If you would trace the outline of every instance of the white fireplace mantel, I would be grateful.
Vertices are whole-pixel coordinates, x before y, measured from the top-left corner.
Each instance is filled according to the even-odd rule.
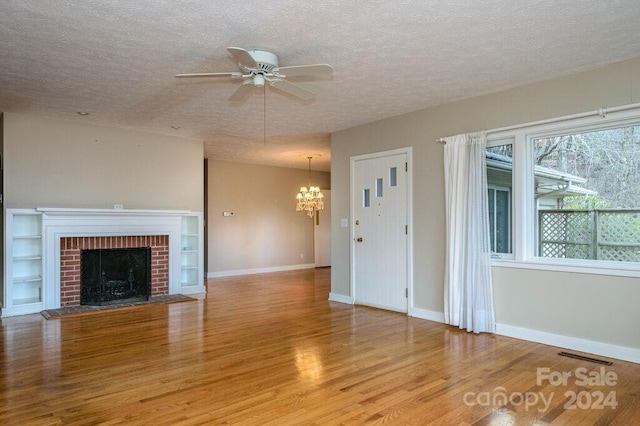
[[[35,210],[51,216],[92,216],[96,215],[127,216],[152,216],[156,217],[165,216],[176,216],[181,217],[190,213],[188,210],[155,210],[133,209],[100,209],[78,208],[57,208],[39,207]]]
[[[162,210],[98,209],[42,208],[36,208],[42,215],[44,251],[43,298],[44,309],[59,308],[61,304],[60,299],[60,238],[69,237],[128,236],[169,235],[169,294],[177,294],[181,292],[181,219],[190,211]]]

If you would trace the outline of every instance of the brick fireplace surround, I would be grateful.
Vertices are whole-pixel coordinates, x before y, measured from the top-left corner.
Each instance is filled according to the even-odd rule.
[[[80,306],[80,251],[84,249],[136,248],[145,247],[151,247],[151,296],[164,295],[169,294],[169,235],[154,235],[150,236],[113,236],[91,237],[60,237],[60,307]]]

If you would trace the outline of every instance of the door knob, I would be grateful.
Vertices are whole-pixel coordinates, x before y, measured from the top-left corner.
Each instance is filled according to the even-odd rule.
[[[355,240],[358,242],[363,242],[363,238],[360,237]]]

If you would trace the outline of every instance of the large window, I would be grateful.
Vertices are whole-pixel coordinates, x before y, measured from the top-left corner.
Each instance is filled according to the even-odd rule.
[[[488,133],[488,148],[486,152],[491,246],[496,257],[540,266],[601,269],[607,273],[614,271],[635,271],[631,275],[640,277],[640,109],[619,109],[611,113],[554,122]]]
[[[640,262],[640,125],[619,127],[585,132],[575,132],[533,139],[533,158],[536,176],[535,189],[537,225],[537,255],[541,257],[636,262]]]

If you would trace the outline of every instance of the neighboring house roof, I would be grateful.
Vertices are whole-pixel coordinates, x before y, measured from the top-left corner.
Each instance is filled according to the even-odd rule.
[[[555,198],[576,195],[596,195],[597,192],[578,185],[587,183],[587,179],[582,177],[563,172],[547,167],[536,165],[534,170],[536,189],[536,198],[540,198],[553,196]],[[510,172],[513,168],[512,158],[487,151],[485,155],[488,169],[501,170]]]

